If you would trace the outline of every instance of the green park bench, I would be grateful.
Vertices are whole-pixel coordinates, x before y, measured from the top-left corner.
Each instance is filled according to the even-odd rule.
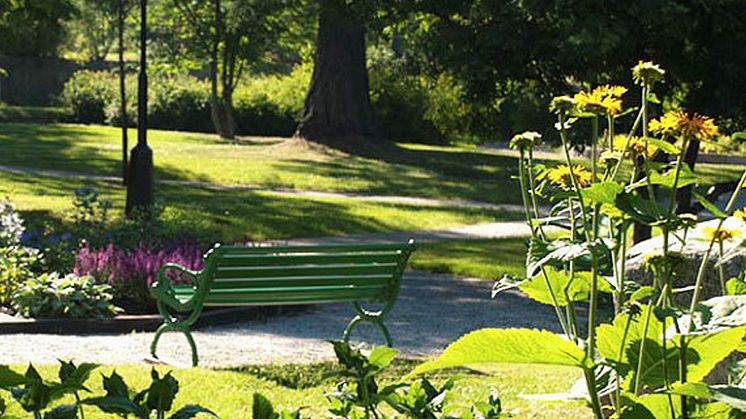
[[[156,350],[160,336],[167,331],[179,331],[185,335],[191,348],[193,365],[197,365],[199,360],[195,343],[189,329],[198,319],[205,306],[283,305],[352,302],[357,313],[344,330],[343,339],[348,341],[353,328],[360,322],[370,322],[379,328],[389,346],[393,345],[389,332],[383,322],[395,303],[405,265],[415,248],[413,239],[405,243],[385,244],[355,244],[345,245],[256,247],[215,245],[204,257],[203,270],[193,271],[177,264],[166,264],[160,270],[157,283],[153,284],[150,291],[165,322],[156,330],[150,353],[157,359]],[[191,279],[191,284],[174,285],[168,276],[169,271],[181,272]],[[384,304],[380,310],[372,311],[363,308],[362,303]]]

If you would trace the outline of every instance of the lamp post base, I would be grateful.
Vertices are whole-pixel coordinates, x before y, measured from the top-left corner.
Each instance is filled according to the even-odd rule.
[[[137,208],[147,211],[151,208],[154,202],[154,184],[153,153],[148,144],[138,143],[131,151],[128,173],[126,209],[126,215],[131,216],[134,209]]]

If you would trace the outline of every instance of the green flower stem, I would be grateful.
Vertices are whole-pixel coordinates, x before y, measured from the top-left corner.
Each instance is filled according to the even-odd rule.
[[[720,283],[723,295],[727,295],[725,279],[724,267],[722,263],[718,263],[718,270]],[[718,240],[719,248],[719,261],[722,262],[724,254],[724,245],[723,240]]]
[[[536,197],[536,191],[535,182],[533,174],[534,165],[533,158],[533,149],[529,147],[528,154],[528,167],[526,171],[528,175],[528,181],[529,185],[531,202],[533,208],[534,216],[537,220],[541,218],[539,211],[537,202]],[[537,227],[539,232],[544,240],[547,238],[545,233],[541,224],[538,224]]]
[[[626,346],[626,342],[633,317],[632,313],[629,313],[628,316],[618,353],[618,358],[621,363],[624,353],[624,349]],[[617,412],[621,407],[621,381],[620,376],[617,371],[615,375],[616,384],[615,389],[617,404]]]
[[[531,230],[532,237],[535,237],[535,229],[531,217],[531,213],[529,209],[529,201],[526,182],[525,177],[525,163],[524,165],[525,153],[522,147],[520,150],[519,165],[519,185],[520,185],[524,211],[526,219],[528,225]]]
[[[592,170],[591,183],[595,183],[597,180],[597,165],[598,155],[597,148],[598,130],[599,126],[598,117],[594,116],[591,120],[592,129],[591,132],[592,166]]]
[[[569,153],[569,141],[568,141],[565,129],[565,121],[564,116],[561,112],[559,115],[560,135],[567,165],[569,169],[571,182],[575,193],[577,196],[579,203],[584,226],[587,219],[587,214],[580,190],[575,177],[571,159]],[[587,241],[591,242],[591,235],[587,228],[584,228],[584,232],[586,236]]]
[[[595,376],[593,369],[589,368],[584,368],[583,371],[586,382],[588,389],[590,400],[591,407],[593,411],[595,419],[603,419],[604,417],[601,406],[596,389],[596,385]]]
[[[607,114],[607,123],[608,129],[607,144],[608,142],[607,148],[608,146],[609,151],[613,152],[614,150],[613,139],[615,134],[615,130],[614,123],[615,119],[611,114]]]
[[[524,161],[525,153],[523,149],[520,150],[519,169],[519,181],[522,194],[523,205],[527,223],[531,231],[532,239],[536,239],[537,237],[536,231],[532,222],[531,213],[528,194],[526,186],[526,178]],[[551,286],[548,276],[542,266],[542,273],[551,297],[555,311],[564,333],[568,336],[570,336],[566,321],[563,317],[562,313],[554,292]]]
[[[638,114],[629,132],[626,137],[624,146],[622,150],[622,154],[619,160],[615,166],[610,177],[610,181],[614,181],[620,169],[626,155],[628,151],[629,144],[641,121],[642,117],[642,109]]]
[[[648,304],[643,327],[643,333],[642,333],[637,365],[635,377],[634,394],[637,395],[639,394],[640,379],[641,376],[644,353],[645,344],[649,327],[651,315],[653,311],[653,303],[652,301]]]

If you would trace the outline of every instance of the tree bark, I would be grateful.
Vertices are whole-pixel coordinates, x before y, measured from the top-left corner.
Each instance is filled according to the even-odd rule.
[[[369,83],[366,65],[365,26],[350,11],[341,0],[322,0],[317,38],[317,49],[314,61],[314,70],[304,106],[303,116],[296,132],[296,136],[315,142],[333,146],[355,139],[376,137],[377,131],[369,93]]]
[[[219,90],[219,63],[220,43],[225,40],[225,30],[222,13],[220,0],[213,0],[215,23],[215,33],[211,52],[210,67],[211,101],[211,118],[216,132],[221,138],[233,139],[235,136],[235,121],[233,116],[232,95],[232,86],[227,89],[225,68],[229,63],[223,62],[222,85],[222,94]]]

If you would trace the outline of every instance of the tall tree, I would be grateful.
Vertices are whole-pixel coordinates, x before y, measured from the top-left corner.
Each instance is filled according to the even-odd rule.
[[[243,72],[264,53],[267,45],[275,41],[283,29],[283,22],[279,15],[285,6],[282,0],[269,2],[261,0],[215,0],[205,1],[183,0],[173,0],[184,22],[180,24],[176,41],[184,43],[192,47],[189,52],[195,59],[207,61],[211,91],[211,114],[216,133],[225,138],[233,138],[235,134],[235,122],[233,104],[234,92]]]
[[[348,143],[351,138],[367,138],[376,136],[377,130],[369,93],[369,84],[366,63],[365,21],[363,16],[356,14],[357,10],[342,0],[321,0],[318,21],[317,47],[314,62],[314,68],[310,85],[306,97],[302,119],[295,135],[313,141],[338,146]]]

